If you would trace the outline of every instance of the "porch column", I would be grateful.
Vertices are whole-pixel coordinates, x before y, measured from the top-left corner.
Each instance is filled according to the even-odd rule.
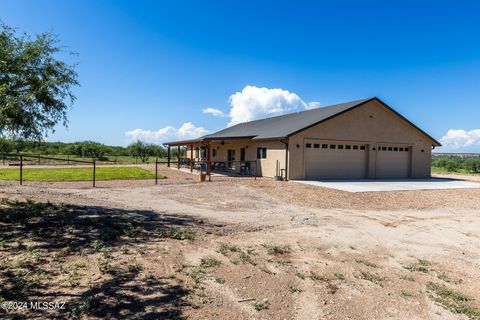
[[[171,149],[170,145],[168,145],[167,158],[167,167],[170,167],[171,151],[170,149]]]
[[[192,174],[193,170],[193,144],[191,144],[190,147],[190,153],[191,151],[190,158],[190,170]]]
[[[211,181],[211,151],[210,142],[208,142],[207,145],[207,174],[209,177],[209,181]]]
[[[180,170],[180,146],[178,146],[177,149],[177,169]]]

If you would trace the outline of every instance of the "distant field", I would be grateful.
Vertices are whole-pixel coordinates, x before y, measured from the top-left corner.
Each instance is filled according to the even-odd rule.
[[[23,169],[23,180],[28,181],[85,181],[92,180],[93,174],[93,168],[81,168],[29,168]],[[137,179],[150,179],[156,177],[153,172],[141,168],[133,167],[96,167],[96,180],[114,180]],[[19,180],[19,168],[9,168],[7,169],[0,169],[0,180]],[[160,179],[165,177],[159,176]]]
[[[449,174],[455,174],[474,175],[480,175],[480,174],[468,172],[468,170],[460,168],[453,171],[449,171],[444,168],[440,167],[433,167],[432,165],[431,170],[432,173]]]

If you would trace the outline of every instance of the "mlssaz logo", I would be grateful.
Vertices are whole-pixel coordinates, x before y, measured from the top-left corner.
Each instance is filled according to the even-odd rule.
[[[59,309],[64,310],[65,308],[65,302],[44,302],[37,301],[33,302],[30,302],[30,309],[41,310],[48,310]]]

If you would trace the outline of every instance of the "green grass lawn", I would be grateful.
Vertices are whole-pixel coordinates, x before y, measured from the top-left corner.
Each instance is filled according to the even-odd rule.
[[[93,167],[87,168],[23,168],[23,181],[85,181],[92,180],[93,174]],[[153,172],[137,167],[96,167],[96,180],[107,180],[140,179],[151,179],[155,178],[155,174]],[[19,180],[19,168],[9,168],[7,169],[0,169],[0,180]],[[159,175],[159,179],[166,178]]]

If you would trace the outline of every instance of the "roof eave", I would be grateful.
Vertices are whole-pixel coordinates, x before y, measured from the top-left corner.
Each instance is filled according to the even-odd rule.
[[[376,97],[371,100],[376,100],[380,103],[382,104],[395,114],[401,118],[405,121],[410,125],[416,129],[421,133],[431,140],[432,144],[432,146],[436,146],[437,147],[442,146],[440,142],[439,142],[431,136],[417,126],[405,117],[391,107],[380,99]]]
[[[410,121],[402,115],[387,104],[377,97],[374,97],[367,100],[361,102],[349,108],[342,111],[322,120],[303,128],[296,131],[288,134],[287,137],[290,137],[298,133],[308,129],[319,124],[329,120],[349,111],[372,101],[377,101],[383,105],[392,112],[398,116],[405,121],[414,128],[431,140],[433,146],[441,146],[440,142],[439,142],[431,136]]]
[[[200,143],[205,140],[202,136],[201,138],[185,140],[181,140],[169,142],[162,143],[164,144],[162,145],[175,146],[187,145],[195,143]]]

